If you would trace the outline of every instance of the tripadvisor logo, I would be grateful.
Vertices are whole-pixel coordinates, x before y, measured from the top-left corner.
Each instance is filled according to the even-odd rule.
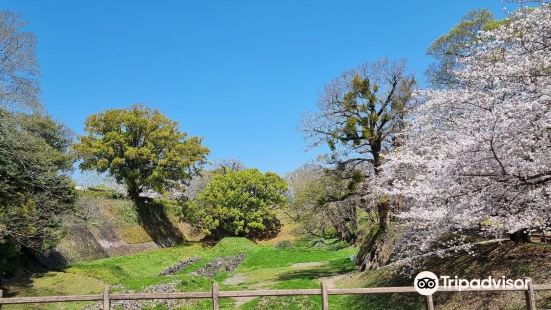
[[[438,277],[437,275],[429,271],[425,271],[418,273],[414,280],[414,287],[417,292],[422,295],[431,295],[437,291],[440,285],[445,289],[451,289],[455,291],[460,291],[464,289],[473,289],[471,288],[480,289],[498,289],[502,288],[523,290],[527,288],[529,279],[508,279],[504,277],[499,278],[495,278],[491,276],[483,279],[472,279],[470,280],[457,277],[443,276]],[[441,283],[439,284],[439,279]]]
[[[417,292],[422,295],[431,295],[438,290],[439,283],[438,278],[435,274],[429,271],[425,271],[418,273],[414,280],[414,286]]]

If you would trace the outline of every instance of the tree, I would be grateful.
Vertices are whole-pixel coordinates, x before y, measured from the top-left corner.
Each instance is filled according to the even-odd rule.
[[[277,217],[276,211],[285,205],[287,186],[284,180],[275,173],[268,172],[264,174],[256,169],[247,169],[238,171],[228,170],[215,174],[202,192],[192,201],[185,203],[183,211],[183,217],[197,226],[208,236],[215,239],[219,239],[228,236],[243,236],[259,239],[274,236],[279,232],[281,225]]]
[[[200,137],[188,137],[187,133],[179,131],[177,123],[168,119],[158,111],[146,108],[137,104],[127,109],[116,109],[90,116],[86,121],[86,128],[87,135],[79,137],[79,142],[73,147],[81,161],[80,168],[84,170],[95,170],[99,172],[107,172],[114,177],[120,183],[126,186],[129,197],[137,202],[141,199],[140,194],[149,189],[161,192],[168,190],[183,190],[184,186],[199,170],[204,163],[209,150],[201,144]]]
[[[305,120],[305,129],[306,135],[313,145],[327,144],[332,152],[328,157],[329,163],[335,165],[337,173],[341,174],[343,178],[350,180],[348,192],[338,197],[328,197],[328,202],[344,201],[366,193],[365,187],[357,185],[367,178],[381,174],[382,156],[400,144],[397,134],[404,128],[404,122],[409,109],[414,105],[411,97],[415,82],[413,76],[407,73],[404,61],[394,62],[384,59],[371,65],[364,65],[344,73],[328,85],[318,104],[320,111]],[[362,265],[362,270],[368,266],[379,266],[379,260],[384,260],[377,254],[371,255],[370,262],[365,262],[366,253],[379,247],[378,240],[384,240],[384,235],[389,223],[391,204],[383,199],[375,199],[378,203],[373,204],[379,219],[378,229],[379,233],[375,235],[376,243],[368,242],[368,248],[363,247],[358,256],[357,263]]]
[[[305,131],[307,139],[311,141],[313,146],[327,144],[332,152],[329,161],[342,167],[348,165],[353,168],[363,163],[369,163],[374,174],[380,173],[381,154],[391,148],[394,142],[394,134],[400,131],[403,125],[403,119],[409,107],[411,94],[415,81],[413,77],[405,72],[405,61],[395,62],[384,59],[371,65],[363,65],[353,70],[346,72],[326,86],[325,91],[318,102],[319,112],[305,119]]]
[[[364,176],[378,175],[382,161],[381,155],[397,144],[396,135],[403,127],[404,118],[411,105],[411,95],[415,82],[414,78],[405,72],[405,62],[392,62],[385,59],[371,65],[364,65],[344,73],[328,85],[318,104],[320,112],[305,118],[305,131],[307,139],[311,140],[313,146],[327,144],[331,151],[329,162],[336,165],[337,169],[363,171]],[[352,174],[349,178],[357,182],[361,179],[357,175]],[[382,218],[381,225],[387,224],[387,218]]]
[[[10,256],[17,257],[23,253],[28,254],[47,251],[53,248],[62,235],[61,217],[72,211],[75,198],[74,184],[66,174],[72,167],[73,158],[67,153],[71,140],[66,129],[45,116],[39,115],[31,115],[9,112],[0,108],[0,249],[2,256],[0,263],[0,275],[14,270]]]
[[[358,224],[356,214],[357,205],[354,200],[350,199],[342,201],[329,201],[333,197],[340,197],[349,192],[347,181],[334,173],[334,171],[318,166],[307,165],[300,168],[287,176],[287,182],[289,186],[290,198],[289,206],[286,210],[286,214],[297,223],[297,232],[309,236],[326,239],[330,238],[334,238],[351,243],[355,243],[357,236]]]
[[[21,254],[32,255],[52,249],[62,235],[61,216],[72,211],[75,196],[74,185],[66,174],[72,168],[73,158],[67,153],[71,141],[70,132],[47,116],[39,114],[41,106],[39,101],[38,68],[35,52],[35,38],[33,33],[23,30],[25,24],[19,16],[7,11],[0,11],[0,254],[0,278],[7,273],[16,271],[15,266],[22,261]],[[37,114],[25,114],[21,112],[34,112]]]
[[[490,223],[490,232],[497,234],[505,232],[513,233],[526,228],[549,225],[551,218],[551,125],[551,5],[544,4],[536,8],[519,10],[507,18],[507,22],[497,28],[480,34],[480,38],[461,59],[461,68],[453,73],[458,82],[454,88],[424,91],[420,95],[426,101],[417,108],[405,133],[404,144],[389,157],[382,170],[379,187],[383,193],[400,194],[411,199],[410,210],[400,215],[418,231],[424,242],[419,242],[416,250],[425,250],[444,233],[470,227],[484,220]],[[392,181],[392,187],[385,186]]]
[[[38,79],[39,71],[35,53],[35,35],[31,32],[23,31],[25,24],[18,15],[8,11],[0,11],[0,108],[8,109],[29,110],[27,109],[36,110],[40,108]]]
[[[485,9],[469,11],[462,19],[460,23],[452,28],[448,33],[436,39],[428,49],[427,54],[433,56],[436,62],[431,65],[427,71],[427,75],[432,86],[438,88],[444,88],[451,87],[459,82],[454,75],[454,71],[458,70],[462,65],[460,59],[468,54],[471,47],[479,38],[479,32],[493,29],[499,26],[501,22],[496,20],[491,12]]]

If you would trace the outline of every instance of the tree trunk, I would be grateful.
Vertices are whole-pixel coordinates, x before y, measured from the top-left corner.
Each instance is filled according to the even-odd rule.
[[[388,228],[389,222],[390,203],[386,201],[382,201],[377,204],[377,213],[379,221],[379,230],[384,230]]]
[[[386,264],[390,257],[390,250],[385,248],[390,241],[387,232],[389,227],[390,219],[389,215],[391,204],[389,200],[385,199],[381,199],[377,204],[378,228],[374,236],[370,240],[365,240],[361,246],[355,262],[359,266],[361,271],[367,270],[376,269]]]
[[[365,240],[361,246],[356,259],[355,264],[360,267],[360,271],[377,269],[382,266],[388,261],[390,254],[384,251],[384,246],[386,242],[387,236],[387,229],[379,229],[375,234],[370,240]]]
[[[140,198],[141,190],[137,184],[133,181],[127,181],[127,192],[129,197],[136,205],[137,208],[138,206],[138,205],[141,201],[141,196]]]

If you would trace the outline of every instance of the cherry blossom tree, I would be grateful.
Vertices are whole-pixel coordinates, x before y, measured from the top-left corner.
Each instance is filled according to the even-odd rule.
[[[409,209],[400,216],[418,230],[420,249],[426,248],[445,232],[471,227],[483,221],[490,223],[490,231],[497,234],[516,232],[529,227],[546,226],[551,218],[551,4],[542,4],[536,8],[523,8],[512,13],[500,27],[487,31],[482,31],[465,56],[460,58],[461,66],[453,74],[458,83],[450,89],[420,91],[416,97],[424,102],[417,107],[411,116],[403,137],[404,143],[387,157],[380,176],[374,182],[374,195],[399,194],[409,203]]]

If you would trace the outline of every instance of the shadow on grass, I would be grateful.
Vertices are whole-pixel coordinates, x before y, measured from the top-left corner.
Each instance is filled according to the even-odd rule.
[[[184,241],[182,232],[175,226],[171,222],[166,213],[165,206],[150,199],[143,199],[143,200],[136,202],[137,210],[140,223],[146,232],[158,246],[164,247],[168,247],[183,243]]]
[[[17,256],[13,257],[11,264],[11,269],[6,276],[0,278],[0,288],[3,292],[3,297],[13,297],[17,296],[18,290],[22,288],[28,288],[32,287],[33,277],[40,277],[45,275],[50,271],[64,271],[68,264],[68,263],[61,253],[55,250],[45,253],[34,251],[28,248],[23,247]]]
[[[288,281],[286,280],[305,279],[312,280],[320,278],[329,277],[343,274],[348,273],[354,270],[354,266],[350,260],[345,258],[346,259],[333,260],[326,263],[328,264],[318,268],[300,269],[283,273],[278,276],[279,280]]]

